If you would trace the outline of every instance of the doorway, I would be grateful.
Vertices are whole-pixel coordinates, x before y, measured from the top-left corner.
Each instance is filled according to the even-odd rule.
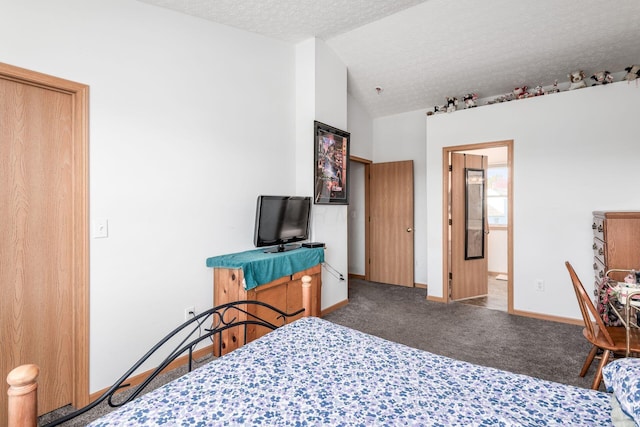
[[[349,273],[350,277],[383,283],[410,287],[414,287],[413,190],[413,161],[405,161],[373,163],[369,160],[351,156],[350,201],[348,209],[348,219]]]
[[[487,289],[483,295],[467,295],[460,302],[506,311],[513,313],[513,215],[512,203],[513,197],[513,140],[508,140],[443,148],[443,244],[446,255],[443,259],[443,293],[445,302],[457,300],[456,295],[465,294],[455,287],[466,286],[455,279],[460,277],[460,266],[465,264],[454,258],[455,241],[461,241],[460,230],[450,225],[451,213],[451,203],[455,203],[451,194],[452,176],[449,168],[454,153],[467,154],[471,156],[486,156],[488,160],[487,186],[486,199],[488,199],[485,228],[487,266],[485,276]],[[506,171],[506,181],[500,184],[505,186],[506,197],[494,197],[488,181],[497,179],[492,174],[492,169],[502,172]],[[456,257],[460,257],[459,252]]]

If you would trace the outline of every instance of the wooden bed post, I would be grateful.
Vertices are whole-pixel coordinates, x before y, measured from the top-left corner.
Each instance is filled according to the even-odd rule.
[[[8,396],[8,427],[35,427],[37,424],[37,378],[39,374],[39,366],[32,364],[26,364],[14,368],[8,375],[6,380],[10,387],[7,392]]]
[[[311,302],[312,298],[311,293],[311,283],[312,279],[310,275],[305,275],[301,278],[302,284],[302,300],[303,306],[305,310],[304,317],[310,317],[312,312],[311,309],[312,304]]]

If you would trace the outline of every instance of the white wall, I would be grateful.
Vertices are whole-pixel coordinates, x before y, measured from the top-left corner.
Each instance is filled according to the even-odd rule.
[[[488,268],[489,272],[498,273],[508,273],[508,233],[506,228],[496,228],[490,227],[490,232],[488,236]]]
[[[259,193],[288,194],[295,193],[295,46],[130,0],[93,1],[75,0],[0,1],[0,61],[90,85],[90,217],[109,219],[109,238],[90,240],[91,307],[90,391],[99,390],[113,381],[159,338],[183,320],[184,308],[195,305],[197,311],[212,306],[212,270],[205,267],[207,257],[253,248],[252,240],[256,198]]]
[[[414,226],[415,282],[421,284],[427,284],[427,219],[426,176],[426,148],[424,142],[426,138],[425,119],[425,110],[373,119],[373,161],[377,163],[406,160],[413,160],[414,172]]]
[[[313,120],[317,120],[337,128],[347,130],[347,76],[346,67],[324,42],[318,39],[310,39],[296,45],[296,132],[299,151],[296,176],[297,192],[313,196],[314,138]],[[322,309],[329,308],[348,299],[348,256],[347,205],[320,205],[314,204],[312,208],[311,231],[311,240],[326,243],[325,262],[330,268],[323,268],[322,277]]]
[[[427,236],[429,295],[442,296],[442,147],[514,139],[514,272],[514,308],[518,310],[578,319],[580,315],[563,261],[570,260],[587,288],[592,285],[592,211],[639,209],[640,203],[637,198],[640,123],[637,119],[637,106],[640,100],[640,89],[633,84],[617,83],[611,85],[596,87],[433,116],[426,118],[428,223]],[[545,292],[535,291],[536,279],[545,280]]]
[[[350,166],[351,170],[348,215],[348,273],[365,276],[365,199],[364,195],[365,187],[364,164],[351,161]],[[350,155],[369,160],[373,159],[373,120],[355,98],[348,94],[348,130],[351,136],[350,143]]]
[[[350,155],[369,160],[373,158],[373,120],[355,98],[348,94],[347,100],[348,116],[348,125],[347,129],[350,133]]]

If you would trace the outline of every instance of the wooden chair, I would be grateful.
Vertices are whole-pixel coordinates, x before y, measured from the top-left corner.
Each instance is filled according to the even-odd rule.
[[[585,376],[599,349],[603,351],[592,385],[592,389],[598,390],[602,379],[602,369],[614,355],[625,355],[627,348],[627,336],[625,327],[607,327],[599,315],[589,295],[585,290],[582,284],[570,263],[564,262],[569,272],[585,324],[583,331],[583,335],[593,346],[589,353],[580,373],[581,378]],[[640,333],[637,329],[633,329],[629,335],[629,348],[632,353],[636,353],[640,352]]]

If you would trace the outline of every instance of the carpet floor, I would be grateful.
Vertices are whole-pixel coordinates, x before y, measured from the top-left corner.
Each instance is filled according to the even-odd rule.
[[[561,323],[513,315],[503,312],[460,303],[445,304],[426,300],[424,289],[403,287],[350,279],[349,288],[349,305],[326,315],[325,319],[380,337],[434,353],[481,365],[488,366],[558,382],[587,388],[591,385],[595,363],[584,379],[578,375],[591,346],[582,335],[582,327]]]

